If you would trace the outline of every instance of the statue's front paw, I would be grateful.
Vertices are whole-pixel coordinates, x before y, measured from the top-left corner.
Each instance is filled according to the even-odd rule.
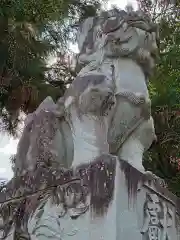
[[[156,182],[161,186],[165,188],[167,188],[167,184],[164,179],[161,178],[157,176],[153,173],[151,171],[147,171],[144,173],[148,176],[152,177],[155,181]]]

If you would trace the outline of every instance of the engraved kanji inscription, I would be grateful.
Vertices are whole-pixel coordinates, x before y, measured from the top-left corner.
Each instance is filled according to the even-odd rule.
[[[144,205],[144,224],[142,229],[141,232],[143,235],[145,240],[170,240],[170,235],[169,237],[168,229],[172,227],[173,223],[173,213],[171,209],[167,206],[166,202],[163,201],[159,199],[159,197],[155,194],[147,194],[147,199]]]

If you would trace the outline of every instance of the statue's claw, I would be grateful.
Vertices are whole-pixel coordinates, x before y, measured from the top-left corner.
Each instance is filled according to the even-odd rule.
[[[161,178],[157,176],[153,173],[151,171],[147,171],[144,173],[148,176],[152,177],[155,181],[159,183],[159,185],[161,185],[163,187],[167,188],[167,184],[164,179]]]

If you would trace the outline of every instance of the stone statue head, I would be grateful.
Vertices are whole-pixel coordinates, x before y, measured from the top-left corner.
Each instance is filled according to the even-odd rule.
[[[154,59],[157,53],[157,46],[156,42],[158,34],[157,33],[157,27],[146,14],[140,11],[128,11],[115,9],[111,9],[113,10],[102,12],[99,17],[94,17],[88,18],[83,22],[79,29],[79,32],[77,38],[80,53],[79,56],[80,61],[83,65],[83,60],[84,58],[84,64],[96,60],[95,52],[99,55],[103,50],[105,57],[130,57],[139,58],[143,57],[137,55],[142,55],[142,49],[144,52],[144,58],[150,58]],[[94,54],[94,58],[87,57]],[[146,59],[138,59],[138,61],[143,61]],[[82,56],[88,56],[83,58],[82,57]]]

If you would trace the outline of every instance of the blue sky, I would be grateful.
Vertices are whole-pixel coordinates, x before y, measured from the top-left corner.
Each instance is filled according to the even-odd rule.
[[[0,178],[11,179],[13,175],[13,173],[11,167],[10,159],[9,159],[11,155],[16,153],[17,143],[18,145],[18,139],[14,139],[5,134],[0,134]],[[137,7],[136,0],[126,1],[128,0],[109,0],[108,4],[105,7],[109,9],[112,5],[116,5],[121,8],[124,8],[127,4],[128,3],[132,3],[135,9]],[[73,51],[77,51],[77,47],[76,46],[72,46]]]

